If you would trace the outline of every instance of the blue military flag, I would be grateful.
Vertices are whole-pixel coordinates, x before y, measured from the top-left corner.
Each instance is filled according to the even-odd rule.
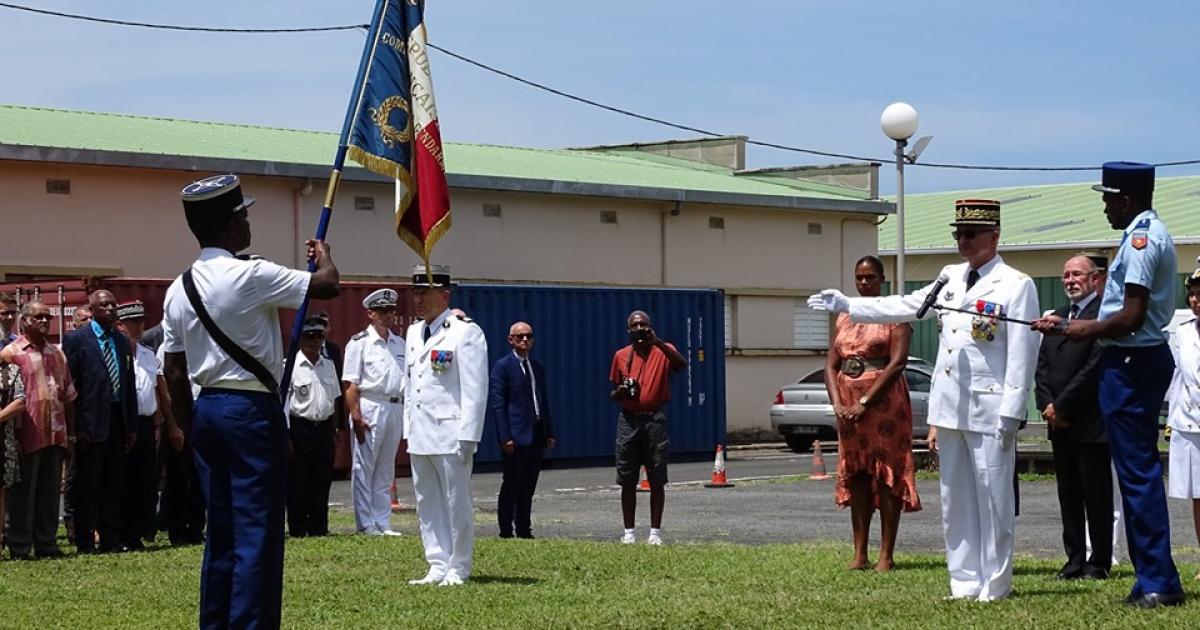
[[[397,179],[405,188],[395,212],[396,234],[428,263],[434,244],[450,228],[450,211],[441,140],[429,66],[426,29],[423,20],[424,1],[419,0],[378,0],[360,65],[360,69],[344,129],[348,129],[347,156],[376,173]]]

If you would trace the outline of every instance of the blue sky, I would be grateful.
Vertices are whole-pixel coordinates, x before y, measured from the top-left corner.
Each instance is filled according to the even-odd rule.
[[[551,86],[655,117],[766,141],[861,155],[888,157],[892,147],[877,125],[880,112],[890,101],[907,100],[922,114],[918,135],[934,134],[923,161],[1017,165],[1091,165],[1110,159],[1165,161],[1200,158],[1200,127],[1197,122],[1200,2],[1031,1],[977,2],[926,0],[899,2],[645,0],[635,3],[550,0],[428,0],[427,21],[432,43]],[[358,32],[274,35],[175,33],[80,23],[0,9],[1,102],[336,131],[342,119],[364,37]],[[543,147],[561,147],[693,137],[683,132],[600,111],[511,82],[434,52],[433,75],[444,137],[453,141]],[[271,0],[198,2],[178,0],[19,0],[36,7],[122,19],[210,26],[268,27],[351,24],[368,21],[374,0]],[[1092,180],[1093,173],[993,173],[914,168],[908,172],[908,192]],[[747,160],[754,167],[829,163],[811,156],[752,147]],[[1161,169],[1161,175],[1200,175],[1200,166]],[[881,173],[885,193],[894,188],[891,168]]]

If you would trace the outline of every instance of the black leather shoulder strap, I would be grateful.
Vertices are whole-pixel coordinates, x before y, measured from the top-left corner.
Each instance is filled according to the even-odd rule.
[[[196,314],[209,334],[221,349],[225,352],[241,367],[252,374],[277,398],[279,397],[279,387],[275,379],[268,369],[244,349],[231,340],[217,325],[205,307],[199,295],[192,276],[192,269],[189,268],[181,277],[182,283],[186,294]]]

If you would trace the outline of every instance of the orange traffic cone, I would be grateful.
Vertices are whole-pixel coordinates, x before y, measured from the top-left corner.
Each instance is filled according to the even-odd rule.
[[[812,448],[813,449],[812,464],[813,471],[809,478],[811,480],[826,480],[831,478],[827,473],[819,440],[814,440]]]
[[[705,487],[716,488],[732,487],[735,485],[727,482],[725,466],[725,448],[721,445],[717,445],[711,481],[705,484]]]
[[[401,506],[398,500],[397,493],[397,488],[396,483],[393,479],[390,489],[391,505],[391,512],[398,512],[401,510]]]
[[[647,471],[644,465],[641,472],[641,480],[639,485],[637,489],[639,493],[640,492],[650,492],[650,485],[648,479]]]

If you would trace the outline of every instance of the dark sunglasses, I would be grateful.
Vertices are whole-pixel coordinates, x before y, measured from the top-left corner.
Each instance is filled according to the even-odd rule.
[[[41,321],[49,321],[53,319],[53,314],[36,314],[34,315],[29,315],[29,318],[34,320]]]
[[[533,340],[533,333],[520,333],[518,334],[513,334],[509,337],[519,340]]]
[[[321,339],[325,338],[326,334],[322,332],[316,331],[303,332],[303,336],[311,338],[317,338]]]
[[[994,230],[982,230],[964,229],[962,230],[956,230],[951,232],[951,236],[955,241],[963,239],[970,240],[981,234],[991,232]]]

